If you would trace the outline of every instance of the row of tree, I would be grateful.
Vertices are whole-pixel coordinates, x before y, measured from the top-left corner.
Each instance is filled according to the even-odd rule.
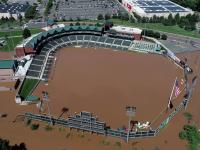
[[[0,139],[0,150],[27,150],[26,145],[23,143],[18,144],[20,145],[14,144],[16,145],[10,145],[9,141],[4,139]]]
[[[46,16],[49,12],[50,14],[50,11],[53,5],[53,0],[48,0],[47,7],[46,5],[45,12],[44,12]]]
[[[133,22],[135,22],[134,18],[131,16],[126,12],[120,12],[120,10],[117,14],[113,14],[112,16],[109,14],[105,14],[104,16],[101,14],[100,13],[97,17],[98,20],[108,20],[112,18],[115,19],[119,19],[127,21],[130,20]]]
[[[11,16],[12,17],[7,18],[9,17],[3,17],[0,19],[0,23],[4,23],[11,22],[15,21],[15,18]]]
[[[97,17],[98,20],[105,20],[103,19],[107,20],[111,19],[111,15],[109,14],[105,14],[104,16],[101,14],[100,13]]]
[[[166,34],[162,34],[156,31],[144,29],[142,32],[142,35],[155,38],[158,39],[167,40],[167,35]]]
[[[81,25],[85,26],[86,24],[87,23],[83,23],[77,22],[76,23],[72,24],[74,23],[70,23],[69,26],[81,26]],[[89,26],[93,26],[94,25],[98,27],[102,27],[103,25],[104,24],[97,23],[95,24],[87,24]]]
[[[180,27],[185,29],[186,30],[195,30],[196,26],[196,24],[199,20],[200,22],[200,17],[197,13],[191,14],[193,15],[189,14],[186,16],[181,16],[178,14],[177,14],[174,16],[171,15],[173,14],[169,14],[169,16],[167,18],[155,16],[155,15],[151,18],[146,17],[142,17],[138,15],[135,13],[133,13],[138,22],[145,23],[161,23],[166,26],[170,26],[177,25]]]

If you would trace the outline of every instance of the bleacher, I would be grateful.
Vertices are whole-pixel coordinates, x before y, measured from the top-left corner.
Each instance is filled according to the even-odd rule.
[[[76,129],[90,132],[100,134],[107,136],[117,137],[122,139],[126,140],[127,136],[127,131],[123,130],[116,129],[112,129],[108,126],[107,126],[105,122],[99,121],[98,118],[91,116],[93,115],[89,112],[87,112],[83,111],[78,114],[76,114],[65,119],[60,118],[60,119],[50,116],[43,115],[30,113],[25,113],[25,118],[28,119],[46,122],[49,123],[53,123],[53,125],[58,125],[65,126],[67,127]],[[148,137],[154,137],[155,135],[155,131],[153,130],[149,130],[145,131],[139,131],[135,132],[131,131],[129,135],[129,139],[143,138]]]
[[[129,50],[135,51],[136,50],[141,51],[139,52],[154,53],[161,54],[159,50],[158,52],[158,45],[156,43],[152,43],[143,41],[135,41],[137,40],[133,41],[133,42]]]

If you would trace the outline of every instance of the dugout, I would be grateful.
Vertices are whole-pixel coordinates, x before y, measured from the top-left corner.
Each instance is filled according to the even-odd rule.
[[[9,77],[13,76],[15,71],[17,67],[17,61],[13,60],[0,60],[0,76],[1,78],[5,77]]]

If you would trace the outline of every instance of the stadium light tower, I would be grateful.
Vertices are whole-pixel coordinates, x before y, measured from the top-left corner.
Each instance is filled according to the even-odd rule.
[[[135,116],[136,111],[136,107],[131,106],[127,106],[126,109],[126,114],[129,118],[128,123],[128,128],[127,137],[126,141],[128,142],[129,138],[130,128],[131,119]]]
[[[47,102],[48,111],[51,125],[53,125],[53,122],[52,117],[50,112],[49,101],[49,96],[47,91],[44,91],[42,92],[43,96],[43,100]]]

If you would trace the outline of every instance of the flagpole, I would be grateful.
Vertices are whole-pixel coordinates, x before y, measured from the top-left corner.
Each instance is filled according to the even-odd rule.
[[[169,101],[170,100],[171,101],[174,90],[177,79],[177,76],[174,82],[173,87],[171,93]]]

